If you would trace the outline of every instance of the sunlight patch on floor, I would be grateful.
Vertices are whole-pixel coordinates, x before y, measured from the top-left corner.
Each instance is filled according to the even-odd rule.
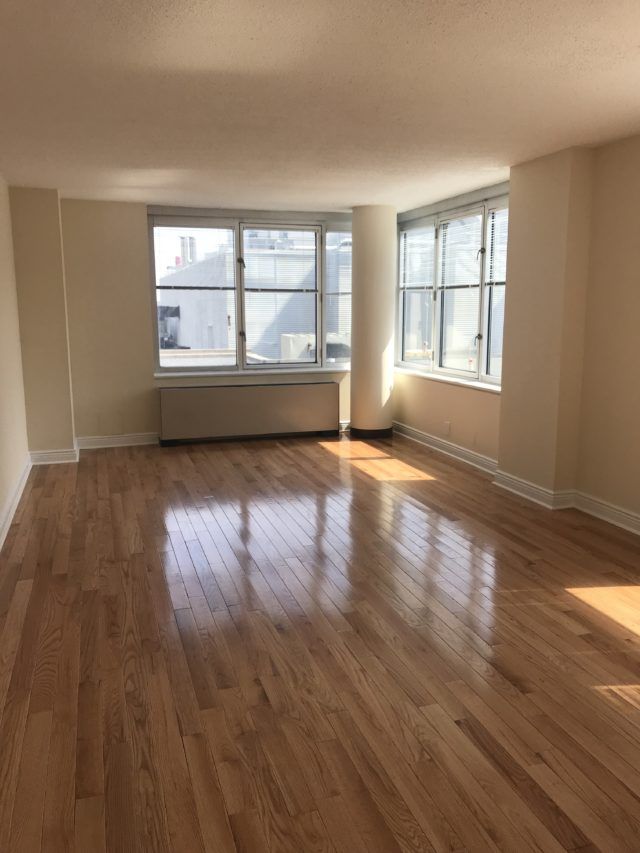
[[[625,628],[640,636],[640,586],[630,586],[567,588],[569,593]]]
[[[390,458],[386,459],[375,459],[371,460],[365,459],[355,460],[351,460],[352,465],[373,478],[379,481],[410,480],[419,481],[430,481],[435,479],[435,478],[414,467],[395,459]]]
[[[623,684],[601,685],[595,687],[597,693],[607,698],[613,698],[612,694],[622,699],[626,702],[633,706],[640,711],[640,686],[636,683],[627,685]]]
[[[380,449],[375,448],[363,441],[350,441],[343,440],[334,442],[319,442],[319,446],[337,456],[341,458],[348,459],[390,458],[389,454]]]
[[[356,468],[376,480],[382,482],[405,481],[432,481],[437,479],[420,469],[403,462],[380,450],[362,441],[341,441],[339,442],[319,442],[320,446],[342,459],[348,460]]]

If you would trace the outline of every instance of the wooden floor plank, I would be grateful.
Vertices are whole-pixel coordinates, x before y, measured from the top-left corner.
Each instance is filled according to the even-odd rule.
[[[396,853],[400,851],[637,851],[640,847],[640,619],[640,540],[574,510],[551,513],[495,488],[486,475],[405,439],[354,441],[309,438],[82,451],[79,464],[37,467],[31,473],[0,556],[0,849],[32,851],[219,851],[223,853]]]

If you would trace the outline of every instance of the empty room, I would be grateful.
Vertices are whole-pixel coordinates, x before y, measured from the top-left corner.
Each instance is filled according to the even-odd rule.
[[[640,5],[630,0],[391,2],[68,0],[4,0],[0,9],[0,853],[562,853],[639,853],[640,839]]]

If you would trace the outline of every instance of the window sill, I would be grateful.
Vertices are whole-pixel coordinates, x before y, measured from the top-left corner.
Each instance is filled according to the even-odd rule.
[[[256,379],[261,376],[284,376],[347,373],[351,370],[350,365],[340,364],[334,367],[324,366],[297,368],[289,368],[246,370],[197,370],[187,371],[156,370],[153,375],[156,380],[178,379],[185,378],[205,378],[209,379],[217,377],[229,378],[234,377],[250,377]]]
[[[423,371],[396,364],[394,368],[395,372],[407,375],[419,377],[427,380],[470,388],[500,395],[502,386],[461,377]]]

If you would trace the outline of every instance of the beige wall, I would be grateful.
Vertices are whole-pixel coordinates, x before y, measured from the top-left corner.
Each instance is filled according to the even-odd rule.
[[[159,413],[158,388],[162,385],[215,385],[295,382],[333,379],[340,382],[340,419],[349,418],[349,374],[281,374],[269,376],[246,376],[154,379],[153,332],[154,307],[150,284],[148,237],[146,207],[142,204],[72,200],[63,200],[61,204],[66,273],[70,350],[73,380],[76,433],[79,437],[106,436],[159,431]]]
[[[509,252],[499,459],[499,469],[553,491],[575,490],[635,513],[640,513],[640,371],[636,355],[640,306],[640,136],[596,149],[565,151],[516,167],[511,172]]]
[[[396,371],[393,395],[394,407],[394,420],[426,433],[443,439],[493,459],[497,459],[498,449],[500,406],[500,395],[494,391],[475,389]],[[446,421],[451,425],[447,429]]]
[[[555,490],[575,490],[578,485],[578,464],[580,436],[582,429],[582,384],[584,357],[590,256],[591,251],[590,236],[594,166],[595,159],[593,151],[583,149],[572,152],[569,203],[567,222],[563,310],[561,337],[558,419],[556,454]]]
[[[28,462],[28,450],[19,327],[8,191],[5,181],[0,177],[0,387],[1,391],[0,412],[0,530],[15,493],[15,489]]]
[[[555,477],[555,452],[558,394],[559,390],[556,369],[560,356],[561,281],[563,274],[569,175],[568,151],[513,168],[510,177],[510,212],[508,254],[508,292],[506,296],[502,383],[508,401],[501,411],[499,464],[506,472],[552,489]],[[540,339],[541,328],[546,332],[546,346]]]
[[[640,363],[637,356],[640,339],[640,136],[600,148],[596,154],[586,340],[584,366],[579,475],[579,487],[581,491],[640,514]]]
[[[66,274],[71,365],[73,381],[76,434],[81,437],[135,433],[158,432],[158,405],[153,380],[153,350],[147,240],[147,221],[146,206],[142,204],[63,200],[61,204]]]
[[[499,470],[550,490],[575,489],[580,405],[580,386],[588,259],[589,200],[592,167],[590,152],[571,149],[511,169],[509,240],[500,429]]]
[[[11,187],[10,198],[16,278],[18,286],[18,300],[29,450],[57,450],[74,448],[73,420],[67,338],[63,254],[60,225],[58,192],[54,190]]]

